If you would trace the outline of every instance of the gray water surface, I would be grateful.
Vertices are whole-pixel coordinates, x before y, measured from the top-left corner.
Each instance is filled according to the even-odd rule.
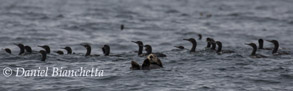
[[[113,90],[122,91],[137,90],[152,91],[161,90],[218,91],[293,91],[293,66],[292,54],[288,55],[272,56],[271,51],[265,50],[256,52],[269,57],[256,59],[249,57],[252,48],[243,44],[251,42],[257,43],[258,38],[269,39],[275,39],[279,41],[280,45],[280,51],[293,51],[293,1],[289,0],[0,0],[0,44],[1,48],[9,48],[13,51],[11,56],[1,49],[0,56],[0,66],[1,70],[7,67],[14,69],[18,67],[22,67],[26,69],[38,69],[38,67],[64,67],[70,69],[75,69],[81,67],[92,68],[92,67],[104,70],[104,75],[100,77],[6,77],[1,73],[0,80],[0,91],[100,91]],[[145,58],[143,57],[138,57],[134,51],[138,50],[138,46],[130,41],[142,41],[146,44],[150,44],[153,48],[153,52],[160,52],[164,53],[169,57],[161,58],[165,68],[146,71],[134,71],[129,69],[131,61],[135,61],[141,64]],[[61,47],[70,46],[76,54],[72,55],[58,55],[54,53],[49,54],[46,62],[40,61],[40,54],[35,54],[22,56],[18,56],[19,48],[12,43],[22,43],[26,45],[30,45],[35,52],[41,50],[37,45],[49,45],[53,51],[59,50]],[[233,50],[237,53],[219,55],[213,52],[204,51],[206,45],[205,38],[210,37],[223,43],[223,50]],[[197,52],[191,54],[188,50],[178,51],[172,51],[176,46],[181,45],[189,49],[191,48],[191,43],[181,40],[185,38],[193,38],[197,39]],[[98,54],[103,56],[83,57],[86,49],[79,45],[83,43],[89,43],[92,47],[92,54]],[[105,44],[111,45],[111,54],[121,56],[111,56],[107,57],[102,55],[101,47]],[[265,42],[265,47],[274,47],[271,43]],[[198,33],[203,34],[203,40],[198,40]],[[125,29],[121,32],[120,28],[121,23],[125,25]]]

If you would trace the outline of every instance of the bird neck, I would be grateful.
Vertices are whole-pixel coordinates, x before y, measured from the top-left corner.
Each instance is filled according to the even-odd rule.
[[[210,49],[215,50],[216,48],[216,43],[210,43],[212,44],[212,48]]]
[[[222,45],[218,45],[217,53],[220,53],[222,50]]]
[[[45,48],[46,52],[49,53],[50,53],[50,48]]]
[[[255,47],[257,46],[253,46],[253,50],[251,54],[252,55],[256,55],[257,48]]]
[[[191,52],[195,52],[195,51],[197,44],[196,42],[192,42],[192,47],[190,51]]]
[[[274,43],[274,48],[272,53],[275,54],[273,53],[277,53],[279,46],[279,44],[278,43]]]
[[[143,46],[139,46],[138,55],[141,55],[143,50]]]
[[[104,55],[107,56],[108,56],[110,52],[110,48],[106,47],[104,47],[103,49],[102,47]]]
[[[42,57],[41,61],[45,61],[46,59],[46,53],[42,53]]]
[[[89,47],[87,47],[87,51],[85,56],[89,56],[91,53],[91,48]]]
[[[67,54],[72,54],[72,50],[70,49],[68,49],[67,52]]]
[[[20,55],[24,53],[24,47],[23,46],[19,46],[20,50],[19,55]]]
[[[259,42],[259,49],[263,49],[263,42]]]

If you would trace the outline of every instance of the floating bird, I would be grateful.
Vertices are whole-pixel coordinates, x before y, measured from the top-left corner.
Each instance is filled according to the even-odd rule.
[[[254,49],[253,50],[250,56],[254,58],[268,58],[266,56],[258,54],[256,54],[257,48],[256,44],[254,43],[248,43],[250,44],[245,44],[250,46]]]
[[[143,47],[143,42],[139,41],[132,41],[132,42],[137,44],[139,48],[138,50],[138,54],[139,56],[142,55]]]
[[[272,50],[272,48],[265,48],[263,47],[264,43],[264,40],[263,39],[259,39],[258,41],[259,45],[258,49],[267,50]]]
[[[6,48],[2,50],[4,50],[4,51],[10,54],[12,53],[10,49],[8,48]]]
[[[160,59],[154,54],[151,54],[147,56],[147,57],[144,61],[141,67],[140,66],[139,64],[134,61],[131,61],[131,65],[130,69],[135,70],[147,70],[154,69],[163,68],[163,65]]]
[[[109,56],[110,52],[110,46],[108,45],[104,45],[102,48],[103,52],[105,56]]]
[[[182,39],[188,41],[192,43],[192,47],[190,51],[191,52],[195,52],[195,51],[197,44],[196,40],[194,38],[191,38],[187,39]]]
[[[72,49],[69,47],[67,46],[64,48],[61,49],[65,49],[67,52],[67,54],[72,54]]]
[[[228,50],[222,50],[222,43],[220,41],[216,41],[216,43],[218,47],[217,51],[215,51],[219,54],[226,53],[236,53],[234,51]]]
[[[25,52],[24,45],[20,43],[16,44],[14,44],[20,48],[19,56],[20,55],[21,55]]]
[[[42,56],[41,61],[45,61],[47,56],[47,52],[43,50],[40,50],[39,53],[41,53]]]
[[[28,53],[32,53],[32,50],[30,46],[26,45],[27,46],[24,46],[25,51]]]
[[[278,53],[279,46],[279,42],[276,40],[268,40],[266,41],[270,42],[274,44],[274,48],[273,49],[272,54],[277,55],[288,55],[291,53],[283,51],[279,52]]]
[[[208,38],[206,38],[207,45],[206,48],[210,48],[211,46],[211,45],[210,41],[214,39]]]
[[[45,45],[41,46],[37,46],[42,48],[45,49],[45,52],[46,50],[47,54],[50,54],[50,47],[48,45]]]
[[[91,54],[91,46],[88,44],[80,44],[85,47],[87,51],[86,52],[85,56],[90,56]]]
[[[146,55],[154,54],[159,57],[166,57],[166,55],[162,53],[152,53],[152,47],[150,45],[146,45],[144,46],[145,48],[146,53],[147,51]]]
[[[211,45],[211,49],[214,50],[216,50],[216,42],[212,39],[209,41]]]

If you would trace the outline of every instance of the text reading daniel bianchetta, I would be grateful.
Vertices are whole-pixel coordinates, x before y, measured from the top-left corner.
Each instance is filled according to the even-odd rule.
[[[91,68],[81,67],[73,69],[70,69],[62,67],[39,67],[36,69],[28,69],[30,70],[20,67],[18,67],[14,69],[14,71],[11,71],[11,76],[12,74],[12,72],[16,72],[14,73],[16,77],[98,77],[103,76],[104,72],[104,70],[100,70],[97,68]],[[6,74],[8,73],[7,71]]]

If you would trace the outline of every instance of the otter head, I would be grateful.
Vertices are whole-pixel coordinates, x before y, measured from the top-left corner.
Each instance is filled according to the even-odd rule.
[[[156,55],[155,54],[151,54],[147,56],[147,59],[152,63],[158,63],[158,59]]]

